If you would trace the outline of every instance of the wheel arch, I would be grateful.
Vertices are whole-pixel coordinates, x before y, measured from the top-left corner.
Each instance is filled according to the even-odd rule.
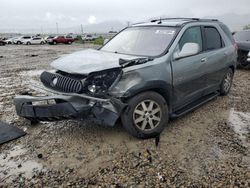
[[[125,100],[126,100],[135,96],[139,94],[144,92],[151,91],[155,92],[161,95],[165,100],[168,106],[169,113],[170,112],[172,112],[172,102],[171,98],[172,94],[172,89],[171,85],[166,83],[167,82],[161,81],[153,81],[142,85],[138,85],[134,86],[128,90],[122,98]]]

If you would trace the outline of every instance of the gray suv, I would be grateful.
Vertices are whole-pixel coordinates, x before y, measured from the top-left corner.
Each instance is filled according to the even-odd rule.
[[[41,79],[45,90],[55,94],[50,96],[43,96],[21,95],[15,97],[14,102],[18,115],[34,121],[52,121],[76,118],[82,119],[92,118],[105,125],[112,126],[120,119],[125,129],[132,135],[139,138],[148,138],[158,136],[167,124],[170,118],[175,118],[191,111],[219,95],[227,95],[231,87],[237,60],[237,50],[230,31],[224,24],[216,20],[189,18],[151,20],[151,22],[135,24],[123,30],[98,50],[90,49],[80,51],[57,59],[50,65],[56,70],[42,72]]]

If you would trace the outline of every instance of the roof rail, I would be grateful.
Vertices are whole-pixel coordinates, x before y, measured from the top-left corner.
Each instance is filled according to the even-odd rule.
[[[175,20],[176,19],[176,20],[180,19],[181,21],[181,19],[185,20],[196,21],[219,21],[216,19],[207,19],[193,18],[184,18],[180,17],[180,18],[164,18],[154,19],[150,21],[153,22],[165,20]]]

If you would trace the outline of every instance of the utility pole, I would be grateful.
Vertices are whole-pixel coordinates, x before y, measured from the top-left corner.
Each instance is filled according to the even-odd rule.
[[[81,23],[81,33],[83,36],[83,25]]]
[[[56,26],[57,34],[59,34],[58,23],[56,21]]]

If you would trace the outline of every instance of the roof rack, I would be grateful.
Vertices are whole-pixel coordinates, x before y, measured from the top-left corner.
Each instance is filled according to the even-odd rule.
[[[184,19],[183,20],[198,21],[219,21],[216,19],[207,19],[193,18],[180,18],[182,17],[178,18],[164,18],[154,19],[150,21],[153,22],[167,20],[181,20]]]

